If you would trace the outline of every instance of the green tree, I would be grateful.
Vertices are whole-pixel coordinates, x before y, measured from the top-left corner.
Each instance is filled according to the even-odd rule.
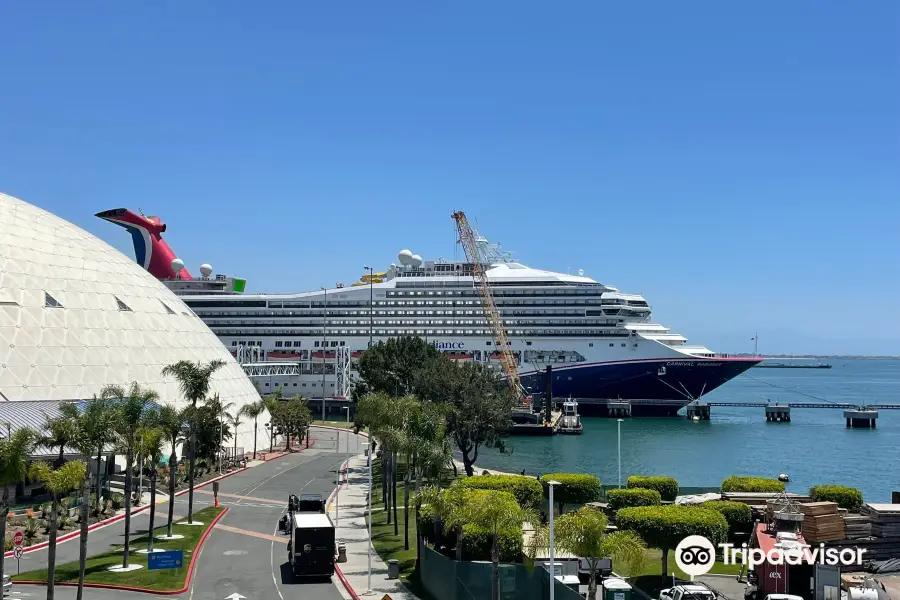
[[[558,505],[558,512],[562,514],[566,504],[584,504],[600,500],[602,492],[601,480],[594,475],[579,473],[550,473],[542,476],[541,481],[545,489],[545,495],[549,500],[549,487],[546,482],[557,481],[560,485],[554,486],[554,499]]]
[[[170,404],[166,404],[159,409],[157,417],[157,424],[170,447],[168,494],[169,492],[167,537],[171,538],[173,534],[172,530],[174,515],[174,505],[177,465],[178,467],[177,446],[184,443],[184,432],[185,426],[188,422],[188,416],[186,412],[189,408],[180,411]]]
[[[302,443],[303,437],[309,426],[312,421],[312,416],[307,403],[306,399],[298,395],[288,400],[284,400],[277,403],[274,407],[274,413],[273,417],[276,421],[281,432],[286,438],[286,451],[291,449],[291,439],[292,437]]]
[[[555,547],[564,551],[586,559],[590,573],[588,600],[596,599],[596,577],[600,558],[611,557],[616,565],[625,565],[625,570],[628,575],[637,574],[643,568],[646,548],[640,537],[632,531],[622,531],[609,534],[607,530],[608,520],[602,512],[585,507],[577,511],[562,515],[555,522]],[[529,557],[533,562],[539,550],[549,549],[549,527],[543,526],[536,530],[528,549]]]
[[[19,428],[14,431],[10,437],[0,439],[0,485],[2,485],[2,497],[0,497],[0,539],[6,539],[6,528],[10,505],[9,492],[9,486],[14,486],[23,481],[28,471],[28,461],[33,452],[38,435],[34,431],[28,428]],[[4,556],[0,552],[0,581],[3,581],[4,569]]]
[[[44,428],[46,432],[39,440],[39,445],[52,450],[58,447],[58,455],[53,464],[57,468],[65,463],[64,454],[65,448],[71,446],[77,435],[77,427],[70,419],[63,415],[50,417],[44,412],[45,423]]]
[[[225,414],[229,420],[229,424],[233,427],[233,450],[232,459],[233,461],[237,459],[237,454],[238,428],[243,422],[241,419],[242,413],[238,412],[234,414]]]
[[[357,408],[360,420],[369,427],[371,434],[380,441],[382,450],[381,455],[382,495],[387,515],[387,524],[394,523],[394,535],[399,535],[396,500],[397,468],[398,452],[402,451],[403,439],[403,407],[408,406],[407,402],[395,398],[383,392],[369,393],[361,399]]]
[[[435,547],[439,549],[441,545],[441,535],[453,533],[456,538],[455,556],[457,561],[462,561],[463,542],[463,527],[470,519],[471,514],[469,499],[473,492],[459,485],[451,485],[450,487],[442,490],[435,487],[428,487],[420,491],[420,503],[425,505],[433,521],[433,528],[435,539]],[[442,522],[443,528],[439,527]]]
[[[418,394],[420,388],[423,384],[422,377],[424,368],[430,361],[443,358],[442,354],[421,337],[402,336],[378,343],[361,354],[359,365],[359,372],[362,379],[359,398],[369,393],[383,393],[390,396],[401,397],[410,394]]]
[[[162,371],[162,376],[172,376],[177,382],[182,394],[189,403],[192,409],[197,408],[197,403],[207,397],[211,388],[211,382],[213,374],[225,365],[224,361],[216,359],[206,363],[188,361],[184,360],[165,366]],[[188,522],[193,522],[194,478],[196,459],[196,432],[195,423],[191,422],[188,478],[189,482],[188,514],[187,518]],[[191,411],[192,419],[197,417],[196,410]]]
[[[145,424],[148,411],[152,411],[155,402],[158,398],[158,394],[153,390],[141,387],[137,382],[133,382],[127,391],[120,386],[106,386],[101,392],[102,397],[116,399],[116,415],[114,427],[117,435],[122,445],[125,449],[126,463],[125,468],[125,496],[126,508],[124,522],[124,541],[123,568],[129,566],[130,548],[131,516],[133,485],[134,453],[137,442],[138,431]]]
[[[222,403],[218,393],[217,393],[204,401],[204,406],[215,414],[220,423],[219,434],[219,447],[216,453],[216,457],[218,457],[218,470],[222,472],[222,463],[224,455],[224,433],[226,420],[230,418],[229,412],[237,405],[233,402]]]
[[[472,494],[469,498],[469,506],[466,510],[470,523],[485,530],[491,535],[492,587],[492,600],[499,600],[499,581],[500,537],[502,533],[516,529],[521,540],[522,525],[525,520],[536,524],[537,519],[533,512],[520,507],[512,495],[506,492],[479,490],[480,493]]]
[[[253,420],[254,431],[253,442],[253,460],[256,460],[257,454],[257,443],[258,417],[266,411],[266,405],[263,399],[258,400],[245,405],[241,409],[241,413],[248,418]]]
[[[110,400],[95,395],[91,400],[87,401],[81,411],[75,403],[60,403],[60,414],[74,425],[77,434],[70,445],[82,455],[85,466],[90,463],[92,457],[96,452],[97,505],[101,503],[100,475],[103,450],[114,436],[115,408]],[[86,468],[84,478],[81,483],[82,504],[80,510],[79,579],[76,600],[81,600],[83,596],[84,581],[89,533],[89,523],[91,478],[90,469]]]
[[[140,429],[138,435],[138,447],[150,470],[150,504],[147,553],[153,551],[156,503],[157,470],[163,455],[164,431],[160,426],[159,414],[158,414],[153,426]],[[174,498],[170,498],[170,504],[174,504]]]
[[[84,480],[86,468],[84,463],[80,461],[72,461],[55,470],[47,462],[39,461],[31,465],[30,474],[33,479],[45,482],[46,486],[52,497],[48,546],[48,563],[47,600],[53,600],[54,595],[56,552],[58,525],[58,513],[60,496],[79,487]]]
[[[430,383],[429,397],[448,405],[447,420],[447,430],[460,452],[465,470],[468,476],[474,475],[474,466],[482,447],[492,447],[504,451],[503,439],[507,434],[512,424],[510,414],[518,401],[514,392],[489,366],[472,362],[455,363],[443,357],[443,361],[432,361],[422,379]]]
[[[681,540],[691,535],[700,535],[710,540],[714,546],[725,541],[728,533],[728,525],[724,516],[717,511],[707,508],[672,505],[623,508],[616,513],[616,522],[619,529],[636,532],[650,547],[659,548],[662,552],[662,577],[664,582],[668,572],[668,552],[676,547]]]

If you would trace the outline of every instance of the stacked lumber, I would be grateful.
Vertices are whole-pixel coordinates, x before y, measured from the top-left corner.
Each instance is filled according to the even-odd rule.
[[[801,530],[804,539],[808,542],[814,543],[846,539],[844,518],[838,513],[838,505],[833,502],[815,502],[799,505],[800,511],[804,514],[804,518]]]
[[[871,522],[871,531],[874,536],[879,537],[900,537],[900,504],[888,504],[877,503],[873,504],[865,504],[860,511],[861,515],[869,518]]]
[[[872,536],[872,524],[869,517],[861,515],[847,514],[843,516],[845,525],[845,531],[847,539],[853,539],[866,538]]]

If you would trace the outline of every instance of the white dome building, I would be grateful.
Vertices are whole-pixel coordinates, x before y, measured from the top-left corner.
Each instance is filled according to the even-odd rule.
[[[8,195],[0,194],[0,408],[10,401],[9,410],[18,414],[29,412],[24,401],[35,401],[35,422],[43,421],[38,405],[90,398],[108,384],[126,385],[133,381],[158,392],[161,403],[185,404],[175,380],[161,376],[162,367],[180,360],[203,361],[221,359],[227,364],[213,376],[212,393],[218,393],[223,403],[234,402],[237,409],[261,397],[238,363],[208,327],[173,293],[135,262],[95,236],[54,215]],[[252,452],[253,422],[241,424],[236,445]],[[263,417],[259,421],[258,440],[267,440]]]

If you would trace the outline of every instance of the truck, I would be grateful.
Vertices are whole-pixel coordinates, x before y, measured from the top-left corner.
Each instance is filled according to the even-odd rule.
[[[335,528],[325,509],[325,503],[320,495],[305,495],[298,497],[292,494],[289,498],[287,511],[280,523],[282,531],[290,537],[287,547],[288,558],[293,574],[297,577],[331,577],[334,573],[334,567],[336,550],[335,543]]]
[[[685,584],[683,585],[677,585],[671,588],[660,590],[659,600],[717,600],[717,595],[711,590],[705,586],[694,584]]]

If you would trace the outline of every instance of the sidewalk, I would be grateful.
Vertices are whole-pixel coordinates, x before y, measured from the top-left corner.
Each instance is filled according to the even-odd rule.
[[[372,573],[371,580],[371,593],[366,594],[368,586],[368,560],[369,542],[366,515],[367,508],[368,474],[367,458],[361,454],[349,459],[346,465],[346,478],[340,488],[336,503],[332,495],[329,504],[329,514],[336,523],[336,531],[337,543],[346,545],[347,562],[337,564],[339,577],[345,582],[351,597],[356,598],[380,600],[385,594],[389,594],[392,600],[417,600],[416,596],[411,593],[397,580],[387,580],[387,566],[373,548],[371,556]],[[337,587],[343,593],[342,585]],[[336,506],[339,510],[336,515]]]

